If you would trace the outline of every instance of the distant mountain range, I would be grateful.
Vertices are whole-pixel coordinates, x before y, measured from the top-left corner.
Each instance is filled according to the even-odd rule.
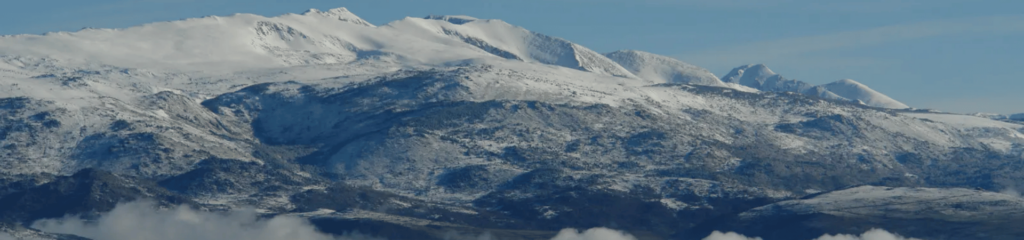
[[[820,97],[826,99],[851,101],[870,106],[897,109],[906,109],[908,106],[853,80],[847,79],[840,80],[832,83],[816,86],[798,80],[786,79],[769,69],[764,64],[756,64],[738,67],[722,78],[725,82],[738,84],[763,91],[778,92],[791,92]]]
[[[451,233],[490,234],[500,239],[550,239],[562,228],[610,227],[628,232],[641,239],[702,239],[718,229],[769,239],[809,239],[828,233],[860,234],[872,228],[884,228],[904,236],[931,239],[1015,239],[1020,234],[1003,223],[1016,221],[1024,207],[1013,191],[1024,184],[1024,121],[1017,115],[962,115],[915,109],[848,78],[820,86],[783,78],[762,64],[740,66],[720,78],[705,69],[665,56],[630,50],[601,54],[565,39],[548,36],[500,21],[460,16],[405,18],[378,27],[343,8],[270,17],[242,14],[153,23],[124,29],[101,29],[0,37],[0,232],[49,239],[75,239],[76,232],[42,232],[31,223],[73,214],[96,220],[122,203],[148,199],[161,206],[187,205],[207,212],[249,208],[264,216],[299,216],[326,233],[358,232],[390,239],[453,239]]]

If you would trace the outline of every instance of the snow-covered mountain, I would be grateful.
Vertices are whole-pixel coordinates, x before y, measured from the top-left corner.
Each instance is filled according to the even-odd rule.
[[[440,24],[434,23],[418,24],[413,20],[408,19],[395,23],[413,24],[435,33],[441,33],[464,42],[499,57],[515,60],[555,65],[619,77],[635,77],[622,67],[598,53],[579,45],[560,38],[551,37],[530,31],[507,23],[500,20],[482,20],[465,16],[432,16],[424,18],[430,20],[439,20],[450,24]],[[414,31],[412,26],[403,26],[402,31],[407,33]],[[401,24],[393,24],[397,27]]]
[[[792,92],[821,97],[826,99],[855,101],[870,106],[897,109],[906,109],[908,106],[853,80],[847,79],[840,80],[832,83],[816,86],[798,80],[786,79],[769,69],[764,64],[752,64],[735,68],[721,79],[726,82],[739,84],[763,91],[782,92]]]
[[[641,51],[631,50],[622,50],[605,54],[608,58],[622,66],[638,77],[660,83],[676,83],[700,85],[713,86],[727,86],[712,73],[706,69],[696,66],[668,57]]]
[[[847,99],[859,101],[866,105],[873,106],[897,109],[905,109],[910,107],[872,89],[856,81],[848,79],[843,79],[838,81],[823,85],[822,86],[827,90],[839,96]]]
[[[566,40],[535,33],[499,20],[480,20],[464,17],[433,16],[426,18],[408,18],[376,27],[343,8],[326,11],[310,10],[300,15],[292,14],[275,17],[240,14],[227,17],[216,16],[150,24],[124,29],[88,29],[76,32],[62,32],[43,35],[19,35],[0,38],[0,54],[11,56],[34,56],[57,60],[69,60],[116,65],[120,67],[201,71],[231,71],[314,64],[330,64],[347,63],[366,58],[379,58],[405,65],[443,65],[469,59],[495,57],[561,66],[613,76],[632,77],[630,73],[602,55]]]
[[[731,83],[735,83],[754,88],[759,89],[776,86],[776,82],[782,81],[781,76],[775,73],[762,64],[752,64],[735,68],[721,78],[722,81]],[[784,88],[788,90],[791,89],[795,92],[803,92],[804,85],[800,84]]]
[[[111,209],[117,202],[154,197],[163,205],[188,203],[202,209],[219,210],[251,205],[260,213],[305,216],[323,229],[391,232],[442,240],[450,230],[507,234],[510,240],[555,233],[559,228],[613,226],[654,238],[684,236],[690,230],[773,203],[862,184],[908,187],[964,187],[998,191],[1024,185],[1024,125],[974,116],[868,107],[899,103],[850,80],[819,86],[784,79],[762,65],[739,67],[720,81],[704,69],[662,56],[632,50],[603,55],[562,39],[542,35],[501,21],[459,16],[410,17],[376,27],[344,9],[267,17],[245,14],[156,23],[129,28],[0,37],[0,204],[0,224],[29,225],[24,223],[67,213],[91,216]],[[34,203],[59,204],[61,199],[97,199],[52,212]]]

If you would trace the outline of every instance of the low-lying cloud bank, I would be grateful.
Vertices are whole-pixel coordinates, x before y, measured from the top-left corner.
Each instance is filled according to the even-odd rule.
[[[907,238],[879,229],[873,229],[864,233],[859,236],[849,235],[827,235],[820,237],[815,240],[922,240],[915,238]]]
[[[592,228],[581,232],[575,229],[562,229],[552,240],[636,240],[636,238],[629,234],[624,232],[605,228]]]
[[[624,232],[605,228],[594,228],[581,232],[574,229],[564,229],[555,237],[551,240],[637,240],[634,236]],[[895,234],[879,229],[873,229],[858,236],[841,234],[839,235],[825,235],[813,240],[922,240],[914,238],[905,238]],[[759,237],[748,237],[734,232],[724,233],[716,231],[702,240],[763,240]]]
[[[840,235],[824,235],[813,240],[921,240],[914,238],[905,238],[895,234],[879,229],[872,229],[858,236],[854,235],[838,234]],[[702,240],[760,240],[763,238],[757,237],[749,237],[739,234],[731,232],[727,233],[723,233],[717,231]]]
[[[153,203],[142,201],[118,205],[111,212],[104,214],[95,221],[86,221],[76,217],[42,220],[33,223],[32,227],[46,232],[72,234],[93,239],[116,240],[148,239],[153,240],[178,240],[182,239],[201,240],[241,239],[262,240],[278,240],[282,239],[305,240],[340,240],[373,239],[360,236],[335,236],[317,231],[311,223],[302,218],[287,216],[278,216],[267,219],[260,219],[254,211],[234,211],[227,213],[215,213],[196,210],[186,206],[180,206],[169,209],[158,209]]]
[[[44,231],[54,233],[72,234],[93,239],[116,240],[133,240],[138,239],[161,240],[176,240],[180,239],[205,240],[238,239],[265,240],[292,239],[297,240],[384,240],[360,235],[336,236],[320,232],[306,219],[289,216],[278,216],[271,218],[259,218],[254,211],[234,211],[226,213],[217,213],[195,210],[186,206],[180,206],[167,209],[160,209],[151,202],[141,201],[119,205],[110,212],[103,215],[94,221],[87,221],[76,217],[42,220],[33,223],[32,227]],[[625,232],[606,228],[594,228],[582,231],[575,229],[564,229],[550,240],[637,240],[637,238]],[[852,235],[824,235],[814,240],[921,240],[912,238],[906,238],[878,229],[873,229],[858,236]],[[749,237],[735,233],[724,233],[716,231],[702,240],[762,240],[758,237]],[[0,233],[0,240],[17,239],[12,236]],[[488,233],[478,239],[493,239]]]

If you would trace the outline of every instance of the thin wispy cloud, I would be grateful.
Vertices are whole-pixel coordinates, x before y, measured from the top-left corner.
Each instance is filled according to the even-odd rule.
[[[813,240],[922,240],[915,238],[907,238],[879,229],[872,229],[860,235],[841,234],[833,235],[827,234]],[[759,237],[748,237],[741,234],[731,232],[725,233],[716,231],[702,240],[763,240]]]
[[[623,4],[644,4],[670,6],[699,7],[725,7],[734,8],[738,7],[747,8],[760,8],[774,6],[780,6],[797,2],[800,0],[778,0],[774,1],[752,0],[563,0],[561,1],[586,3]]]
[[[902,11],[909,9],[920,9],[929,5],[940,4],[941,0],[860,0],[858,1],[796,1],[790,2],[791,4],[787,6],[796,11],[836,12],[859,13],[876,13]]]
[[[860,13],[873,12],[888,12],[931,4],[935,4],[935,0],[872,0],[850,1],[820,1],[798,0],[775,0],[771,1],[757,0],[561,0],[564,1],[586,3],[623,4],[633,5],[637,4],[658,5],[668,7],[703,8],[714,9],[755,9],[766,10],[770,9],[774,12],[791,11],[791,12],[804,11],[847,12],[856,12]]]
[[[120,1],[94,5],[89,7],[75,10],[75,11],[96,12],[103,12],[122,11],[140,8],[141,7],[151,7],[155,5],[165,5],[174,4],[178,5],[195,3],[197,0],[123,0],[125,1]]]
[[[713,65],[724,64],[735,65],[751,61],[756,61],[760,62],[798,57],[806,54],[835,49],[863,47],[901,41],[943,36],[969,34],[1000,34],[1020,32],[1024,32],[1024,15],[1011,15],[953,19],[893,25],[863,30],[858,30],[758,42],[735,46],[712,49],[694,53],[677,55],[680,59],[696,59]]]

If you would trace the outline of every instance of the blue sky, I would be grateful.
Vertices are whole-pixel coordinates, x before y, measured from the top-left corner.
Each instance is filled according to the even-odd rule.
[[[313,8],[324,9],[345,7],[372,23],[381,24],[408,16],[420,17],[432,14],[470,15],[481,18],[496,18],[542,33],[567,39],[601,52],[623,49],[636,49],[674,57],[711,70],[720,76],[735,66],[751,63],[764,63],[783,76],[818,84],[848,78],[857,80],[911,106],[957,112],[1024,113],[1024,9],[1024,0],[870,0],[848,1],[824,0],[490,0],[442,0],[438,1],[408,0],[339,1],[307,0],[36,0],[5,2],[0,10],[0,35],[76,30],[84,27],[119,28],[150,22],[243,12],[271,16]]]

